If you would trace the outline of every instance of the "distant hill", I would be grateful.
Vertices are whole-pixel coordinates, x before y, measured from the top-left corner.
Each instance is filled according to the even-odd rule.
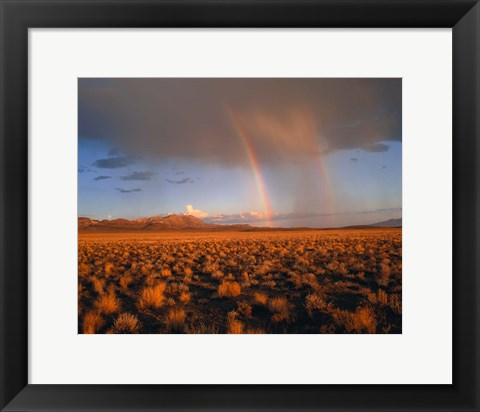
[[[184,230],[251,230],[253,227],[247,224],[226,225],[208,224],[193,216],[189,215],[180,215],[172,214],[164,217],[158,216],[129,220],[121,218],[112,220],[98,220],[82,217],[78,217],[78,229],[82,232],[114,232],[137,231],[161,231]]]
[[[402,225],[402,218],[398,218],[396,219],[391,219],[384,221],[371,224],[368,226],[379,227],[401,227]]]
[[[96,220],[84,217],[78,217],[78,228],[82,231],[120,231],[143,230],[149,231],[152,230],[175,230],[201,228],[208,228],[217,225],[210,225],[193,216],[187,215],[169,215],[164,217],[158,216],[146,218],[141,218],[132,220],[122,219],[121,218],[112,220]]]

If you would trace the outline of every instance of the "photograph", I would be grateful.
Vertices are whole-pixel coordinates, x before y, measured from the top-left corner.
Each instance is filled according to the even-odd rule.
[[[402,334],[402,78],[188,78],[78,78],[78,334]]]

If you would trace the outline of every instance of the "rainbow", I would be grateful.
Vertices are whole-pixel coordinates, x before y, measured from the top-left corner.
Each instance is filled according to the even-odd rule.
[[[335,224],[334,220],[335,214],[335,208],[331,180],[326,162],[325,156],[323,153],[325,150],[318,141],[317,137],[318,133],[315,123],[311,133],[309,133],[311,144],[315,152],[314,163],[315,169],[318,174],[320,181],[320,189],[321,203],[323,207],[322,214],[327,218],[328,226],[333,227]]]
[[[322,148],[317,138],[318,133],[314,117],[309,113],[303,113],[312,120],[309,128],[303,131],[313,155],[313,161],[315,172],[318,176],[320,181],[320,191],[319,193],[322,209],[320,214],[326,217],[328,226],[334,226],[335,207],[330,176],[328,172],[328,166],[324,154],[324,148]],[[269,225],[272,226],[272,218],[274,214],[267,189],[255,150],[248,132],[242,124],[241,119],[229,104],[226,104],[226,109],[235,130],[240,139],[251,166],[254,173],[257,189],[263,204],[265,216]]]
[[[258,192],[264,208],[264,213],[268,225],[272,227],[272,218],[274,213],[271,204],[266,185],[257,156],[248,133],[241,123],[241,122],[234,110],[229,104],[226,104],[226,110],[231,120],[235,130],[241,141],[248,159],[252,168],[254,175]]]

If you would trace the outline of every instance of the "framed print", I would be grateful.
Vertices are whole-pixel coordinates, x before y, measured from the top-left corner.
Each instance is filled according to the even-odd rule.
[[[380,2],[126,2],[51,1],[25,2],[2,0],[1,259],[1,406],[2,410],[264,410],[478,410],[478,147],[480,6],[474,1]]]
[[[401,79],[251,78],[79,78],[78,194],[79,222],[79,333],[208,333],[262,334],[267,333],[401,333],[401,149]],[[367,202],[379,203],[371,210],[355,210],[350,203]],[[115,129],[113,140],[94,127]],[[148,118],[149,108],[163,107],[164,117],[155,109]],[[372,106],[365,105],[365,96],[372,96]],[[389,145],[372,137],[388,138]],[[158,246],[146,256],[153,241]],[[359,186],[362,192],[348,197]],[[91,136],[106,136],[104,141]]]

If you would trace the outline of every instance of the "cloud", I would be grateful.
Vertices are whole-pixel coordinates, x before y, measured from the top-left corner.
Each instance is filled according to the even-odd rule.
[[[350,158],[350,161],[355,162],[359,161],[358,160],[358,158]]]
[[[383,143],[377,143],[369,145],[368,145],[363,148],[363,150],[371,152],[384,152],[388,151],[389,147],[389,146]]]
[[[93,179],[95,181],[97,181],[109,179],[113,178],[111,176],[107,176],[101,175],[102,176],[98,176]]]
[[[132,156],[139,156],[157,161],[174,158],[179,160],[217,166],[248,167],[250,163],[245,146],[254,151],[259,162],[263,165],[275,166],[288,159],[300,161],[345,149],[358,149],[371,152],[388,151],[388,142],[402,141],[402,81],[398,78],[331,79],[326,78],[218,79],[145,78],[141,79],[79,79],[79,135],[88,138],[97,139]]]
[[[139,192],[143,190],[139,188],[129,189],[116,188],[115,190],[116,190],[122,193],[128,193]]]
[[[104,168],[109,169],[120,168],[128,166],[134,163],[134,159],[131,157],[111,157],[109,158],[99,159],[94,162],[93,165],[94,166],[98,168]]]
[[[79,166],[78,169],[78,173],[82,173],[91,172],[92,170],[84,166]]]
[[[120,152],[119,149],[115,148],[113,148],[109,150],[107,155],[110,156],[118,156]]]
[[[284,213],[283,214],[279,213],[268,214],[266,213],[254,211],[244,212],[232,214],[219,214],[212,216],[205,220],[205,221],[209,223],[224,224],[251,224],[282,219],[282,216],[292,215],[292,213],[288,214]]]
[[[197,209],[194,209],[192,205],[190,204],[189,204],[185,206],[185,212],[182,214],[186,215],[190,215],[199,218],[204,218],[208,216],[208,213]]]
[[[333,216],[360,215],[366,215],[391,212],[401,212],[403,208],[388,208],[384,209],[367,210],[358,212],[328,213],[300,213],[296,212],[284,213],[275,213],[270,214],[254,211],[231,214],[219,214],[211,216],[205,219],[205,222],[217,224],[251,224],[253,225],[268,222],[295,221],[300,222],[303,220],[307,221],[306,225],[308,224],[308,220]]]
[[[191,178],[186,178],[178,180],[173,180],[166,178],[165,179],[168,183],[175,184],[179,184],[192,183],[195,181]]]
[[[134,180],[139,181],[147,181],[151,179],[154,174],[153,172],[137,172],[135,171],[125,176],[121,176],[120,179],[126,181],[130,181]]]

